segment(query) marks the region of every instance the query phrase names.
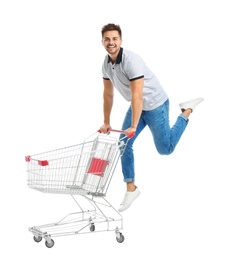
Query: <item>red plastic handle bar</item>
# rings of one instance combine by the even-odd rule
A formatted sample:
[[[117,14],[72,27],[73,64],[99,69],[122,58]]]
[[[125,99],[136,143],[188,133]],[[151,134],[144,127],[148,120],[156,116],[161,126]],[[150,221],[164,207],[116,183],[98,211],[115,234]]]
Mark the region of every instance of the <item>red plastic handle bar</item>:
[[[124,130],[109,129],[108,129],[109,132],[114,132],[123,133],[124,135]],[[129,138],[131,138],[135,136],[136,132],[132,132],[126,136]],[[100,132],[102,131],[98,130],[99,133],[102,133]]]

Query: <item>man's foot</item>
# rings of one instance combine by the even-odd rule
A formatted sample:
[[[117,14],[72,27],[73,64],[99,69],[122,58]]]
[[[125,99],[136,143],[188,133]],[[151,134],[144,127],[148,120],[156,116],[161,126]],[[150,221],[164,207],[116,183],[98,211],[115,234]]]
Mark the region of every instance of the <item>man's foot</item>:
[[[197,99],[193,99],[179,104],[181,111],[183,112],[188,109],[191,109],[192,111],[193,112],[197,105],[203,101],[205,100],[202,98],[195,98]]]
[[[119,212],[121,212],[129,208],[135,199],[139,196],[141,192],[137,189],[139,188],[136,188],[135,191],[132,192],[126,191],[122,204],[120,205]]]

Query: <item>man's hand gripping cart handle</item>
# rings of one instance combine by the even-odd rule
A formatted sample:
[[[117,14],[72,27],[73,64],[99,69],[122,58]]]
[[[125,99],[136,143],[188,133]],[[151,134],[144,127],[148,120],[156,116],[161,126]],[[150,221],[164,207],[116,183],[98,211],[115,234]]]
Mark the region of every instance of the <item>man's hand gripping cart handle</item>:
[[[109,129],[108,130],[107,134],[110,132],[115,132],[124,134],[129,138],[131,138],[135,136],[136,132],[131,132],[131,133],[126,135],[124,131],[124,130]],[[101,130],[98,130],[99,133],[101,133]]]

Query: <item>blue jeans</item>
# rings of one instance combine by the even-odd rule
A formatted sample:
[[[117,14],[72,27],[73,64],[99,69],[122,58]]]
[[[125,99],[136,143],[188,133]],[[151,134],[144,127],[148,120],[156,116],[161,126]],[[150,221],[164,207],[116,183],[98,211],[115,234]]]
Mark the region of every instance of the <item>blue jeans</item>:
[[[163,155],[167,155],[171,154],[174,150],[184,131],[188,123],[188,119],[185,115],[181,114],[178,117],[174,125],[170,129],[169,118],[169,100],[166,100],[162,105],[153,110],[147,111],[142,111],[142,113],[137,127],[136,134],[133,138],[129,139],[124,152],[121,159],[122,170],[125,182],[132,182],[135,180],[134,163],[133,143],[145,127],[148,126],[152,134],[155,146],[159,154]],[[122,127],[123,131],[131,126],[131,119],[132,115],[131,106],[130,106],[126,114]],[[121,133],[120,138],[122,138],[125,136]],[[124,142],[126,142],[128,138],[124,138]]]

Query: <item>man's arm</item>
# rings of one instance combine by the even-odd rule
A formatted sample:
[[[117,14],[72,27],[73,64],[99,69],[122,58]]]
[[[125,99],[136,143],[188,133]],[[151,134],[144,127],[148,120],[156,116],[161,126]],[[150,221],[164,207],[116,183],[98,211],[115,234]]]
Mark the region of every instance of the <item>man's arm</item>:
[[[103,126],[100,128],[101,132],[105,133],[111,128],[110,123],[110,116],[113,104],[114,90],[114,88],[110,80],[107,80],[103,79],[104,90],[103,93],[103,106],[104,122]]]
[[[142,97],[144,82],[144,78],[141,78],[130,82],[130,86],[132,95],[131,105],[132,111],[132,120],[131,127],[125,130],[125,134],[129,134],[136,131],[137,126],[142,112]]]

